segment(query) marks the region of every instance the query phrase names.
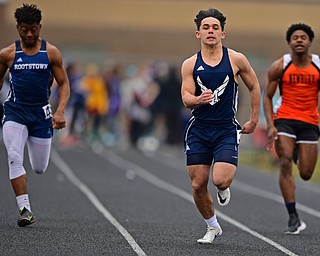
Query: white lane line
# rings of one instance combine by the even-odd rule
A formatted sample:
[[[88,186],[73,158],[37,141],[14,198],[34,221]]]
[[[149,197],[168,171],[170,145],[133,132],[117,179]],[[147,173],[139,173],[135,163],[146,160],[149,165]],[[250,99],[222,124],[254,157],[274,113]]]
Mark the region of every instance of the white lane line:
[[[232,187],[244,192],[257,196],[268,199],[281,204],[282,206],[284,203],[283,198],[277,194],[258,188],[237,180],[238,179],[234,179],[232,183]],[[318,218],[320,218],[320,212],[308,206],[298,202],[296,205],[296,208],[301,211]],[[298,186],[303,189],[309,190],[310,192],[319,193],[320,193],[320,190],[313,186],[302,186],[300,182],[297,182],[296,186]],[[179,171],[181,171],[180,164],[179,164],[175,161],[173,165],[171,162],[166,161],[165,163],[169,166]],[[159,159],[162,159],[162,164],[164,159],[160,158],[152,157],[153,160],[159,161]]]
[[[78,178],[71,169],[66,163],[59,155],[56,150],[55,151],[52,147],[51,158],[52,161],[69,180],[72,183],[84,194],[95,207],[123,236],[138,256],[146,256],[146,254],[140,247],[129,233],[111,214],[103,205],[91,190],[82,182]]]
[[[275,202],[279,203],[283,205],[284,203],[283,198],[280,196],[274,193],[255,187],[242,182],[235,179],[232,184],[232,188],[233,187],[244,192],[257,196],[268,199]],[[301,211],[305,212],[315,217],[320,218],[320,212],[313,209],[303,204],[299,203],[297,203],[296,208]]]
[[[303,179],[297,178],[295,181],[296,188],[297,187],[299,187],[299,189],[307,190],[308,191],[314,193],[320,194],[320,187],[319,185],[315,183],[311,180],[307,182],[302,180]],[[250,166],[246,165],[243,165],[241,166],[253,172],[255,172],[254,168]],[[267,173],[269,177],[274,174]],[[315,170],[315,172],[317,171],[319,170]],[[278,176],[277,177],[278,179]]]
[[[193,198],[191,194],[184,191],[179,188],[172,185],[152,174],[143,168],[123,158],[112,151],[108,149],[108,152],[100,154],[99,155],[104,158],[118,168],[126,171],[131,170],[135,172],[139,177],[160,188],[164,190],[168,191],[194,204]],[[266,237],[260,234],[228,216],[224,214],[217,210],[216,211],[220,218],[257,238],[262,240],[267,243],[286,254],[292,256],[298,256],[286,248]]]

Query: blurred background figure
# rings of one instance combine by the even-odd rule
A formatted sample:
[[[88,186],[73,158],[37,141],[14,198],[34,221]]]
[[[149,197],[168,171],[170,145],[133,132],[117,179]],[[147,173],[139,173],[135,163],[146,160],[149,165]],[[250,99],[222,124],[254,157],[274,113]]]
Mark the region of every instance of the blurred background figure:
[[[109,109],[109,101],[107,89],[103,78],[99,72],[99,65],[91,63],[86,66],[85,70],[85,74],[82,80],[82,85],[86,95],[85,107],[88,114],[88,121],[86,127],[87,142],[91,144],[100,139],[101,131],[100,132],[102,122]]]
[[[155,81],[159,86],[159,93],[157,97],[153,106],[153,110],[154,114],[157,118],[163,118],[164,130],[164,135],[163,142],[169,145],[178,145],[182,143],[182,133],[183,129],[182,112],[182,103],[180,95],[181,82],[180,77],[179,69],[176,67],[165,62],[162,62],[156,65],[155,76]]]
[[[120,66],[116,63],[112,61],[108,61],[105,65],[103,74],[103,78],[106,86],[109,98],[109,110],[105,122],[106,126],[106,130],[102,138],[104,143],[108,146],[112,146],[118,141],[121,136],[121,132],[119,116],[120,112],[121,104],[121,81]]]
[[[86,117],[85,104],[86,97],[84,89],[82,87],[82,78],[83,76],[81,64],[75,61],[74,61],[67,64],[66,71],[69,79],[71,94],[69,105],[70,113],[70,118],[68,128],[68,134],[62,141],[65,146],[78,146],[81,142],[81,136],[84,132],[85,122]]]
[[[143,147],[143,137],[150,134],[152,131],[152,116],[151,107],[159,92],[159,86],[154,82],[152,68],[150,64],[143,64],[138,66],[132,65],[128,65],[126,69],[126,74],[127,78],[124,80],[122,85],[124,118],[123,117],[131,146],[136,147]]]

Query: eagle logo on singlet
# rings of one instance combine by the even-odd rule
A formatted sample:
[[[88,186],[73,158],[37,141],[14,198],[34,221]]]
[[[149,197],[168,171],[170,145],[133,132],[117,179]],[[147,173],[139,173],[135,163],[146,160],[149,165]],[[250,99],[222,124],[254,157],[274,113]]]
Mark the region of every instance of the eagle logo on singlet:
[[[210,103],[210,105],[213,105],[220,101],[219,96],[221,96],[224,92],[227,85],[229,81],[229,76],[227,75],[223,82],[218,88],[213,91],[212,100]],[[203,84],[199,76],[197,76],[197,82],[200,87],[202,92],[203,92],[209,89],[205,86]]]

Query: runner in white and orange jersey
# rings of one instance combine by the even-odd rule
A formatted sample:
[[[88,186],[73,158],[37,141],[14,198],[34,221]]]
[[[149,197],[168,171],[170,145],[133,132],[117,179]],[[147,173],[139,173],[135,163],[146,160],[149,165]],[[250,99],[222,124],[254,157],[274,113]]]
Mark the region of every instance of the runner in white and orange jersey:
[[[272,148],[275,141],[275,148],[279,158],[280,168],[279,184],[289,216],[288,227],[285,234],[298,234],[306,228],[306,224],[300,220],[296,209],[295,186],[294,179],[292,173],[292,161],[297,163],[300,175],[303,180],[309,180],[312,176],[317,161],[318,151],[319,127],[318,99],[320,75],[320,63],[319,56],[308,53],[315,35],[310,26],[301,23],[291,25],[287,31],[286,39],[291,50],[291,54],[286,54],[271,65],[268,72],[268,80],[264,98],[264,108],[268,129],[268,150]],[[279,85],[279,87],[281,97],[273,107],[272,99]]]

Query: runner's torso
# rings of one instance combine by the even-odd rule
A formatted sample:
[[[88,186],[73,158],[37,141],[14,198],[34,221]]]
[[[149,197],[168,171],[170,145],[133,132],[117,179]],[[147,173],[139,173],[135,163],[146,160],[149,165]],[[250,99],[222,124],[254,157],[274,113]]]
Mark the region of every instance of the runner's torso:
[[[284,71],[280,83],[281,103],[279,108],[275,114],[275,119],[280,119],[280,118],[297,120],[306,122],[311,124],[318,125],[319,120],[318,105],[318,98],[320,75],[320,61],[318,55],[313,55],[311,64],[305,68],[298,68],[292,63],[290,53],[283,56],[284,62]]]
[[[210,104],[204,105],[194,109],[192,109],[192,113],[196,121],[213,122],[225,122],[234,120],[237,111],[238,91],[238,84],[234,80],[234,76],[229,57],[227,48],[223,47],[223,56],[219,64],[215,66],[206,65],[202,58],[201,52],[197,52],[197,57],[193,72],[193,76],[196,86],[196,90],[195,95],[197,96],[207,89],[211,89],[213,93],[213,98]]]
[[[38,53],[31,55],[27,55],[23,52],[21,48],[20,41],[18,40],[15,42],[16,46],[16,51],[14,61],[9,71],[10,93],[8,100],[12,101],[19,104],[30,105],[44,105],[48,104],[49,98],[51,93],[50,89],[53,82],[53,77],[51,72],[51,68],[46,48],[46,41],[42,39],[41,48]]]

